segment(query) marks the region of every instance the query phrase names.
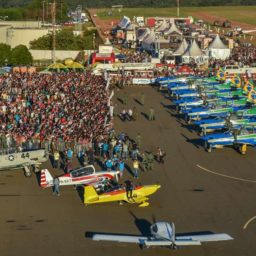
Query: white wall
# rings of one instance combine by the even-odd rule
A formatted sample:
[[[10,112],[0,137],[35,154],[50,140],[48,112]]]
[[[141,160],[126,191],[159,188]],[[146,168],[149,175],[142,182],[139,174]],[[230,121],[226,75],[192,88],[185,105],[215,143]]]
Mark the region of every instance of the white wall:
[[[30,52],[32,55],[34,60],[51,60],[52,58],[52,51],[50,50],[30,50]],[[55,52],[56,60],[63,60],[69,58],[75,59],[77,56],[79,52],[80,51],[66,51],[56,50]],[[86,55],[92,54],[90,53],[93,52],[93,50],[87,50],[83,52],[85,52],[85,56]]]
[[[7,43],[13,48],[14,47],[21,44],[26,45],[29,49],[29,45],[30,41],[32,41],[49,33],[49,29],[29,29],[25,28],[23,29],[12,28],[8,29]]]

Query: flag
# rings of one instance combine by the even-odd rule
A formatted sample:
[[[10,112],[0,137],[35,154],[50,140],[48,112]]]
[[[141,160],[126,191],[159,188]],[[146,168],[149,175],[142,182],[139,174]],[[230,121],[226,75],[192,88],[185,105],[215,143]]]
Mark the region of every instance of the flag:
[[[241,87],[241,80],[239,76],[238,75],[234,75],[234,76],[231,81],[233,85],[234,84],[237,88]]]

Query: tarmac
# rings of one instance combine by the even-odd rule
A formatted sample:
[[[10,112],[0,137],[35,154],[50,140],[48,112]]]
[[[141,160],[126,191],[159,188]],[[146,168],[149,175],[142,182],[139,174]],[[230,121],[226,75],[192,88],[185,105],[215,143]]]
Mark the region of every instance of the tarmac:
[[[61,197],[53,196],[51,189],[41,189],[38,184],[38,178],[35,174],[30,178],[25,178],[22,171],[0,171],[0,256],[7,256],[25,255],[30,256],[72,255],[113,256],[157,255],[236,256],[254,256],[256,251],[255,235],[256,229],[256,205],[255,201],[256,187],[256,166],[255,149],[249,148],[247,154],[243,156],[231,148],[217,149],[208,154],[203,148],[198,135],[191,127],[186,125],[182,117],[177,114],[166,94],[148,86],[126,87],[115,92],[116,111],[120,112],[124,108],[136,106],[139,114],[137,121],[129,121],[123,122],[116,116],[114,120],[116,130],[128,133],[131,138],[135,138],[137,132],[142,133],[142,150],[156,152],[157,145],[163,148],[167,154],[164,166],[155,162],[153,171],[141,172],[139,180],[134,182],[145,184],[162,184],[160,190],[150,197],[150,207],[140,208],[135,205],[108,204],[84,206],[78,193],[72,186],[66,187],[61,187]],[[91,240],[90,235],[94,232],[125,234],[148,234],[149,224],[155,221],[162,221],[175,222],[177,233],[206,232],[227,233],[235,239],[230,241],[206,243],[201,246],[194,246],[182,247],[174,251],[167,248],[153,248],[141,250],[138,245],[109,242],[97,242]],[[156,121],[147,121],[147,115],[151,106],[155,109]],[[121,100],[125,90],[129,96],[127,106],[122,105]],[[141,106],[139,102],[141,92],[145,93],[145,105]],[[48,162],[44,167],[50,168],[52,173],[59,174],[63,172],[54,172]],[[127,171],[123,180],[132,176]]]

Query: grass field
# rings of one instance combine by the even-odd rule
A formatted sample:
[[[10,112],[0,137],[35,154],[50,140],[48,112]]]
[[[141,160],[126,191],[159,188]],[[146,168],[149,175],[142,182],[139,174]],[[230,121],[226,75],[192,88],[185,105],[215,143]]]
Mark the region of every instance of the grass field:
[[[206,15],[218,17],[224,19],[228,19],[236,22],[248,24],[256,26],[256,6],[223,6],[221,7],[182,7],[180,10],[180,16],[192,16],[197,19],[203,19]],[[108,13],[112,9],[98,9],[97,14],[99,18],[107,20],[115,19],[119,19],[125,15],[131,18],[135,16],[141,16],[148,17],[153,16],[153,17],[157,16],[161,17],[162,16],[176,16],[176,8],[123,8],[121,12],[113,11],[111,17]]]

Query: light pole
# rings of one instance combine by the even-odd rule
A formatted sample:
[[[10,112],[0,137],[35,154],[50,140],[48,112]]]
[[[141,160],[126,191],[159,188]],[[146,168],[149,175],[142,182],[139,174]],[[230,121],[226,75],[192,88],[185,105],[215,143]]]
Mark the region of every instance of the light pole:
[[[179,0],[177,0],[177,17],[181,16],[180,15],[180,5]]]
[[[45,2],[46,1],[42,1],[43,6],[43,10],[42,17],[43,15],[42,19],[43,25],[45,21],[45,4],[44,6]]]
[[[95,37],[96,37],[95,33],[93,33],[93,48],[95,51]]]
[[[52,10],[51,9],[52,13],[52,33],[53,37],[52,44],[52,60],[55,65],[56,61],[56,57],[55,55],[56,45],[56,0],[53,0],[55,1],[51,4]]]

